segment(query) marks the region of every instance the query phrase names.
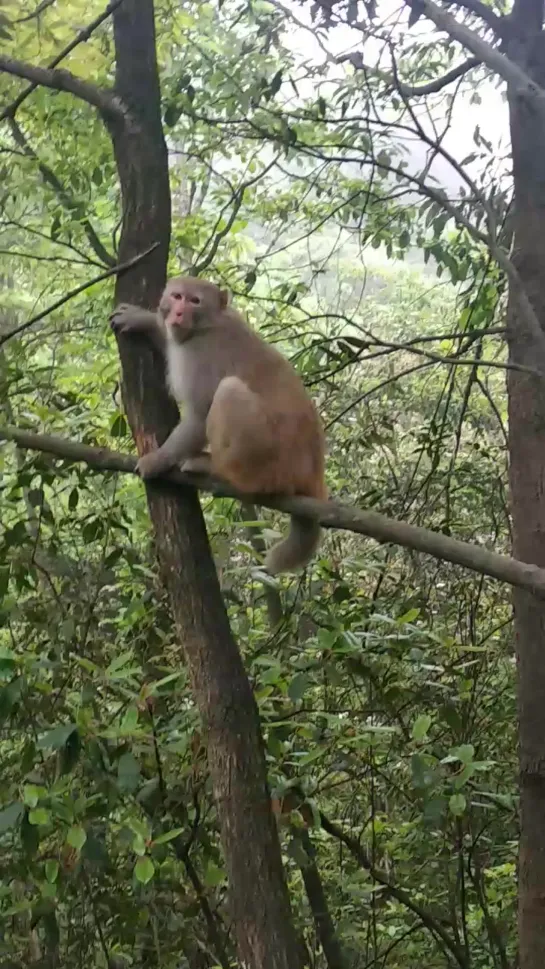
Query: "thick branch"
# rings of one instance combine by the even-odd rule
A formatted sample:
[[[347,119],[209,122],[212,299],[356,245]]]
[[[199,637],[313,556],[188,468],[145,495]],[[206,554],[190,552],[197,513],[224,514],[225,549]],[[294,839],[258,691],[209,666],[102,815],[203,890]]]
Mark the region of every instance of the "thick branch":
[[[545,91],[537,84],[523,70],[507,57],[479,37],[477,33],[458,21],[449,13],[440,7],[432,0],[418,0],[418,4],[426,15],[439,29],[443,30],[465,47],[479,60],[500,76],[520,94],[532,99],[545,111]],[[411,0],[405,0],[408,6],[411,6]]]
[[[0,54],[0,71],[31,81],[35,86],[42,86],[55,90],[71,93],[75,96],[98,109],[104,117],[120,120],[125,124],[129,120],[126,108],[114,93],[84,80],[65,70],[44,68],[26,63]]]
[[[366,511],[333,501],[320,501],[309,498],[281,498],[259,495],[251,498],[256,504],[286,513],[293,513],[318,520],[326,528],[345,530],[368,536],[379,542],[399,545],[469,569],[531,592],[541,598],[545,598],[545,570],[473,544],[452,538],[428,529],[389,518],[375,511]],[[19,447],[49,453],[66,460],[85,463],[99,471],[135,472],[136,457],[104,448],[97,448],[51,435],[42,435],[10,426],[0,426],[0,439],[14,441]],[[233,489],[208,477],[174,471],[165,476],[165,480],[183,486],[192,485],[221,497],[229,497],[248,502],[249,496],[242,496]]]
[[[399,83],[399,91],[406,97],[417,97],[424,96],[440,92],[447,86],[462,77],[474,68],[478,66],[482,62],[476,57],[471,57],[452,69],[442,76],[424,84],[415,86],[405,83]]]

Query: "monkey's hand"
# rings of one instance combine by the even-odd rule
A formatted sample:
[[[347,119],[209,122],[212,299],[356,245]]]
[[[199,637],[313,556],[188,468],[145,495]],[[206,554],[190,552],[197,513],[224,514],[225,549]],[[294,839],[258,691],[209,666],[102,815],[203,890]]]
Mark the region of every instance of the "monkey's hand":
[[[169,470],[174,466],[169,457],[160,447],[140,457],[136,466],[136,471],[144,481],[145,480],[155,477]]]
[[[117,333],[136,332],[150,331],[156,327],[156,314],[142,308],[130,304],[120,303],[114,310],[110,316],[110,323],[112,330]]]

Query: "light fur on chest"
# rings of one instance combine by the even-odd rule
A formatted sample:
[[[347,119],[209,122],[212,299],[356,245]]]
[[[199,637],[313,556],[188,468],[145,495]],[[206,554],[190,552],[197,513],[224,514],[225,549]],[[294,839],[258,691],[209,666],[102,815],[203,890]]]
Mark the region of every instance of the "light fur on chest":
[[[190,386],[192,369],[191,362],[188,358],[187,351],[181,346],[169,341],[167,345],[167,372],[166,377],[168,389],[174,398],[179,402],[186,401],[191,392]]]

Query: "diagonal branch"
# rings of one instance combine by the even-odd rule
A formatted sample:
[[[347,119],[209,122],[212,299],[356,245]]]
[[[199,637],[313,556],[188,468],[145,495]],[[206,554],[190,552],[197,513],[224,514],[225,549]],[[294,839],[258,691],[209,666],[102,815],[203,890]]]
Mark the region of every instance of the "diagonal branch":
[[[125,0],[111,0],[103,12],[84,28],[78,32],[74,38],[53,58],[51,62],[47,65],[49,69],[54,69],[60,63],[80,44],[88,41],[94,32]],[[17,110],[24,101],[39,85],[32,81],[14,100],[14,101],[0,112],[0,121],[4,120],[9,117],[14,117]]]
[[[106,118],[121,121],[125,126],[129,121],[128,111],[118,96],[112,91],[90,83],[65,70],[46,68],[29,64],[0,54],[0,71],[15,76],[31,81],[36,86],[43,86],[54,90],[71,93],[78,98],[95,107]]]
[[[8,122],[12,135],[16,143],[24,152],[26,156],[34,160],[43,179],[53,190],[66,210],[79,220],[84,232],[87,236],[90,245],[98,258],[107,266],[111,267],[115,265],[115,258],[106,250],[90,221],[86,216],[82,218],[78,211],[80,204],[65,187],[52,169],[41,160],[36,152],[29,143],[14,117],[9,117]]]
[[[91,280],[83,283],[28,320],[6,333],[0,335],[0,347],[16,336],[22,333],[76,296],[98,283],[114,275],[119,275],[137,264],[158,247],[160,243],[156,242],[146,250],[123,263],[110,268]]]
[[[322,828],[333,837],[345,845],[361,867],[369,873],[375,882],[383,886],[387,894],[399,902],[419,918],[423,925],[435,936],[439,939],[442,945],[454,958],[459,966],[465,969],[468,965],[467,959],[464,952],[445,928],[441,921],[428,910],[413,900],[412,894],[392,883],[388,875],[374,864],[358,840],[346,832],[320,811],[320,820]]]
[[[447,86],[462,77],[474,68],[480,65],[481,61],[476,57],[471,57],[452,69],[442,76],[423,84],[414,86],[406,83],[399,83],[399,91],[406,97],[417,97],[424,96],[440,92]]]
[[[283,512],[317,520],[324,528],[345,530],[370,537],[381,543],[394,544],[444,560],[498,580],[530,591],[540,598],[545,598],[545,569],[427,529],[389,518],[377,512],[361,510],[339,502],[318,500],[302,497],[283,498],[259,495],[254,496],[242,495],[230,487],[207,476],[173,471],[161,478],[175,485],[197,487],[219,497],[231,497],[243,502],[252,501],[256,504]],[[136,460],[134,456],[104,448],[97,448],[52,435],[42,435],[11,426],[0,426],[0,440],[14,441],[21,448],[42,451],[72,462],[83,462],[100,472],[110,471],[135,473]]]
[[[417,0],[418,6],[437,27],[447,33],[465,47],[479,60],[500,76],[520,94],[532,99],[545,114],[545,91],[528,75],[516,64],[485,41],[481,39],[475,31],[460,23],[449,13],[440,7],[432,0]],[[412,0],[405,0],[407,6],[412,7]]]

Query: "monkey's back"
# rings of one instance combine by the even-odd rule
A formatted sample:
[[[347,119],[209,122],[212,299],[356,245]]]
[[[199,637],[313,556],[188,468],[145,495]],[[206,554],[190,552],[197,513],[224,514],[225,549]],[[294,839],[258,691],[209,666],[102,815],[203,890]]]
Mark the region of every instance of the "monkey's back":
[[[207,431],[214,471],[245,493],[298,494],[321,498],[327,497],[324,479],[324,437],[322,425],[315,406],[300,378],[286,358],[262,339],[231,311],[222,337],[228,337],[228,362],[224,378],[219,384],[208,416]]]

